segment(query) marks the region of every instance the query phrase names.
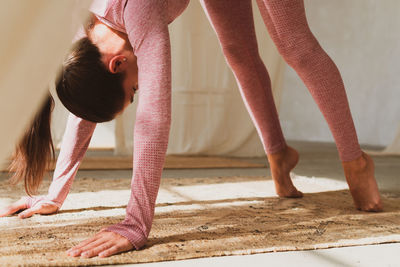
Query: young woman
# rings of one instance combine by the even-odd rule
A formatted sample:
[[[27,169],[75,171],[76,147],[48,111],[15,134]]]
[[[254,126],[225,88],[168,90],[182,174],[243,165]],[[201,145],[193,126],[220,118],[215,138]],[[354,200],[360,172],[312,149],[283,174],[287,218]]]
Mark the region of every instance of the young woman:
[[[62,206],[88,145],[96,123],[112,119],[126,107],[132,100],[136,91],[140,96],[134,132],[134,160],[131,197],[127,207],[125,220],[118,224],[105,228],[93,237],[69,250],[68,254],[72,256],[92,257],[96,256],[105,257],[128,250],[141,248],[146,242],[152,223],[156,198],[167,146],[170,123],[170,54],[168,24],[187,7],[187,0],[160,1],[156,0],[110,0],[103,6],[95,5],[91,10],[96,16],[87,28],[87,37],[78,41],[73,51],[65,63],[57,84],[57,92],[62,102],[74,115],[70,115],[53,179],[48,195],[36,197],[24,197],[1,213],[0,217],[25,209],[18,217],[26,218],[36,214],[54,213]],[[344,89],[337,69],[319,46],[310,32],[306,22],[302,0],[267,0],[259,2],[266,24],[285,59],[295,68],[306,83],[328,121],[336,140],[347,178],[357,208],[364,210],[381,210],[379,194],[373,174],[373,163],[359,148]],[[254,31],[250,0],[203,0],[202,3],[217,33],[227,59],[235,74],[246,104],[255,123],[265,148],[278,195],[286,197],[302,197],[301,193],[293,185],[288,174],[298,161],[298,153],[287,145],[281,131],[276,110],[272,98],[268,74],[259,57]],[[52,152],[49,130],[49,114],[51,110],[51,100],[49,99],[30,132],[26,135],[17,152],[13,166],[18,178],[23,176],[28,194],[37,187],[44,171],[45,161]],[[42,127],[48,143],[38,143],[37,133]],[[39,150],[38,145],[45,149]]]

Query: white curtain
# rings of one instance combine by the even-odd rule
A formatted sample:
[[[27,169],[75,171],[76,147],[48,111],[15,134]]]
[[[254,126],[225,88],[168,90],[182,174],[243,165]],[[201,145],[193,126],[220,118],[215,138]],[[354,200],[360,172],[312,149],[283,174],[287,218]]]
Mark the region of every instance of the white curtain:
[[[397,132],[397,133],[394,139],[391,144],[381,151],[368,151],[368,153],[375,155],[382,155],[380,156],[389,155],[400,155],[400,125]]]
[[[383,152],[385,154],[387,154],[400,155],[400,126],[399,129],[397,132],[397,134],[394,141],[387,147],[386,148]]]
[[[55,74],[61,62],[66,51],[70,45],[70,41],[77,28],[82,22],[82,9],[86,9],[91,2],[87,1],[57,0],[17,0],[1,1],[0,16],[0,56],[1,60],[0,69],[0,104],[1,110],[0,123],[1,127],[0,136],[0,164],[11,154],[17,141],[43,99],[50,80]]]

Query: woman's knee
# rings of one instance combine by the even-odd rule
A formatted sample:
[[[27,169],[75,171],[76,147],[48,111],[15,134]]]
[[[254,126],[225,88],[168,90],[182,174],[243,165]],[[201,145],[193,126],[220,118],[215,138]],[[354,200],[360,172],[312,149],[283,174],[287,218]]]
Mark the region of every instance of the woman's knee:
[[[224,54],[229,64],[233,67],[239,64],[242,66],[245,65],[250,66],[252,61],[253,62],[257,62],[262,60],[261,59],[257,48],[248,47],[245,45],[240,45],[233,43],[225,45],[223,45],[222,48]]]
[[[310,57],[315,57],[319,54],[324,52],[317,40],[309,29],[304,31],[292,32],[288,32],[283,35],[278,34],[278,38],[275,38],[274,40],[277,46],[278,50],[287,63],[292,66],[302,66],[307,63],[310,59]]]

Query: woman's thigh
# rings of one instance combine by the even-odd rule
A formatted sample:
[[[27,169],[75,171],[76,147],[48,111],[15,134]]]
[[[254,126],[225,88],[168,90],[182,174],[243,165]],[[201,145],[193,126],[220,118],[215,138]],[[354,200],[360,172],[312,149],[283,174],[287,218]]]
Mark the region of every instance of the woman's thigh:
[[[251,0],[201,0],[201,3],[218,37],[222,47],[225,51],[223,52],[234,52],[225,50],[258,50],[253,18],[252,7]]]
[[[317,41],[311,31],[308,24],[304,6],[304,0],[257,0],[260,11],[271,37],[281,52],[287,52],[287,49],[299,47],[299,45],[317,45]]]

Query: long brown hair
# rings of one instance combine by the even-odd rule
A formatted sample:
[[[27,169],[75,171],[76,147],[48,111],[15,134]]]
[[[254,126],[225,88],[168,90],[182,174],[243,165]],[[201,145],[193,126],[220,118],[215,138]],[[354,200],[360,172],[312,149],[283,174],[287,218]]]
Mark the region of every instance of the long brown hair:
[[[10,180],[10,181],[14,185],[24,178],[25,190],[28,195],[35,194],[49,166],[50,161],[54,156],[54,148],[51,136],[50,121],[51,123],[51,115],[54,105],[54,101],[51,95],[49,93],[40,110],[36,115],[31,125],[25,133],[17,146],[10,165],[9,170],[14,173]]]
[[[86,120],[94,122],[103,122],[111,120],[124,108],[125,93],[122,84],[124,74],[119,73],[115,74],[108,71],[101,59],[101,54],[98,48],[86,37],[79,40],[75,43],[71,52],[64,62],[60,73],[56,82],[56,89],[58,97],[66,108],[75,115]],[[30,195],[36,192],[50,163],[50,159],[54,157],[54,149],[51,137],[50,124],[51,114],[54,103],[53,98],[49,95],[40,111],[36,116],[31,126],[27,131],[17,146],[12,162],[9,168],[10,172],[15,172],[10,181],[15,184],[24,179],[25,183],[25,191]]]
[[[101,54],[97,46],[93,44],[89,38],[85,37],[77,41],[74,45],[72,51],[64,62],[61,72],[56,82],[56,89],[58,97],[66,108],[75,115],[86,120],[94,122],[103,122],[112,120],[123,109],[125,100],[125,93],[122,84],[124,73],[111,73],[106,67],[101,58]]]

